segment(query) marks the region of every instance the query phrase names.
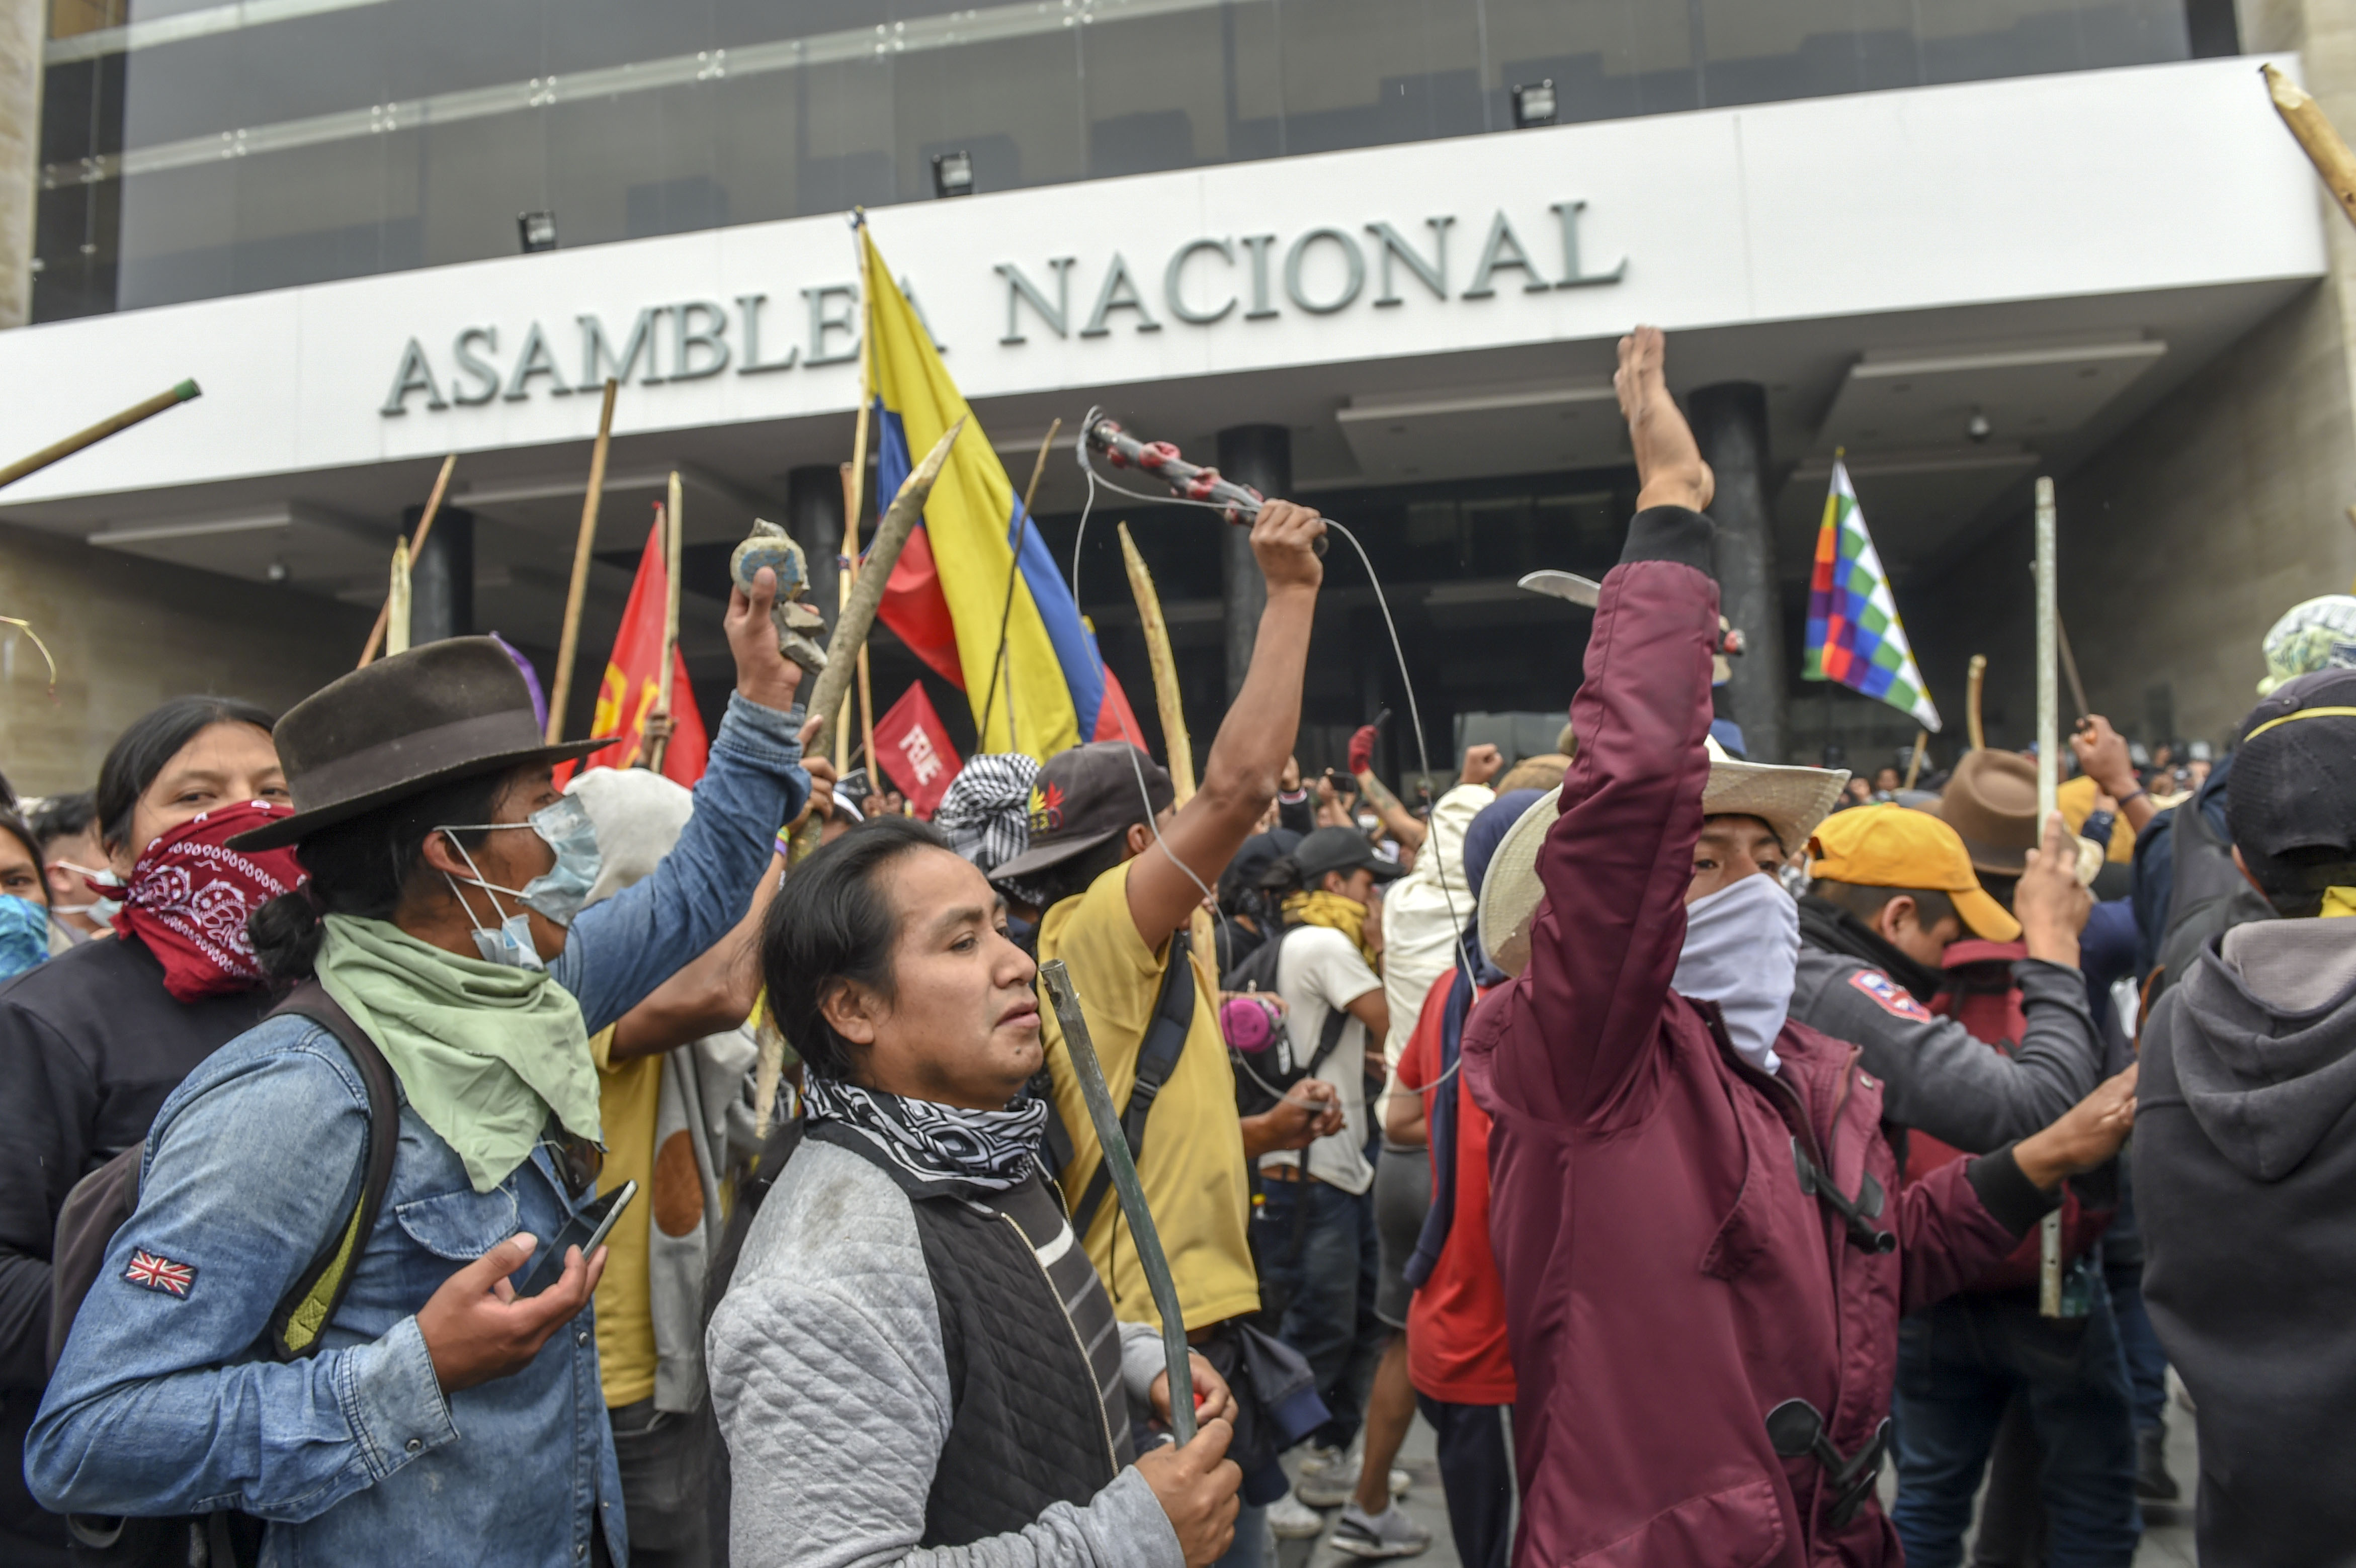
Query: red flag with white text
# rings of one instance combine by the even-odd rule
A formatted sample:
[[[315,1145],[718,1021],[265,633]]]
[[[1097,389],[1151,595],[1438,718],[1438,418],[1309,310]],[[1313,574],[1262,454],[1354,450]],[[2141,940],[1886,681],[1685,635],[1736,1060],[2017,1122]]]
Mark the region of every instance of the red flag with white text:
[[[914,682],[889,710],[874,720],[874,744],[880,764],[922,819],[930,819],[963,764],[921,682]]]
[[[626,768],[636,764],[646,752],[645,719],[659,704],[659,672],[669,589],[661,524],[659,519],[649,533],[597,697],[591,734],[617,736],[616,743],[590,755],[583,766]],[[692,786],[706,769],[709,738],[691,691],[683,656],[673,648],[672,731],[660,772],[674,782]]]

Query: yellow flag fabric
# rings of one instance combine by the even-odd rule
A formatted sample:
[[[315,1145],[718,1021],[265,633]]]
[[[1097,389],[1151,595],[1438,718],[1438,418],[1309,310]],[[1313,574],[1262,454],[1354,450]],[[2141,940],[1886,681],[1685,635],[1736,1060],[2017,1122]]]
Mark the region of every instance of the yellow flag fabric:
[[[1017,499],[1002,464],[945,367],[925,323],[894,282],[864,223],[861,229],[867,383],[878,414],[879,514],[901,475],[961,416],[969,421],[927,498],[924,529],[954,633],[967,697],[978,728],[988,708],[990,723],[977,749],[990,752],[1023,752],[1043,760],[1085,739],[1067,665],[1076,656],[1093,662],[1094,649],[1059,648],[1033,592],[1033,571],[1018,575],[1006,624],[1006,650],[994,702],[986,689],[998,657],[1000,620],[1014,556],[1008,535]],[[1046,559],[1033,529],[1027,529],[1039,562]],[[1070,604],[1058,579],[1050,592]]]

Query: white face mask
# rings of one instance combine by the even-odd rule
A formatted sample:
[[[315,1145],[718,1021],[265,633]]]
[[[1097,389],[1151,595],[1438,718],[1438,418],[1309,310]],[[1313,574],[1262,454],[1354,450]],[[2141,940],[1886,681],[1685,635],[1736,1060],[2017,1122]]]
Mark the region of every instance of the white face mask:
[[[500,908],[498,898],[464,847],[453,834],[449,838],[474,874],[474,885],[483,890],[499,923],[495,926],[474,925],[472,935],[483,960],[493,965],[544,972],[545,965],[536,950],[527,912],[521,910],[509,915]],[[472,922],[476,916],[456,881],[444,872],[445,881]]]
[[[71,914],[88,915],[95,923],[109,923],[122,906],[122,900],[100,898],[85,903],[51,903],[52,912],[59,915]],[[60,859],[50,864],[68,870],[87,880],[108,886],[121,886],[120,880],[111,870],[92,869]]]
[[[1772,1075],[1781,1064],[1772,1046],[1785,1020],[1793,990],[1800,940],[1796,903],[1773,876],[1753,873],[1687,906],[1688,929],[1671,986],[1681,995],[1719,1004],[1736,1051],[1751,1065]]]

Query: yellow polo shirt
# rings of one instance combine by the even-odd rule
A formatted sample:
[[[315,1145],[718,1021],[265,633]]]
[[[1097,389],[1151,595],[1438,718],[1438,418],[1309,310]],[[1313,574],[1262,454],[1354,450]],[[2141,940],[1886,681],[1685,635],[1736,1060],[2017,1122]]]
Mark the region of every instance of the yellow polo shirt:
[[[1261,1303],[1248,1241],[1249,1189],[1231,1069],[1216,1023],[1216,1001],[1197,980],[1193,1024],[1173,1072],[1151,1113],[1139,1164],[1141,1185],[1174,1277],[1182,1312],[1190,1331],[1258,1311]],[[1069,969],[1116,1107],[1125,1106],[1135,1081],[1138,1051],[1154,1008],[1171,944],[1149,949],[1130,913],[1126,894],[1127,862],[1106,872],[1083,894],[1056,903],[1043,918],[1038,946],[1041,961],[1061,958]],[[1083,1241],[1121,1319],[1161,1326],[1115,1194],[1108,1193]],[[1073,1139],[1074,1157],[1062,1175],[1066,1203],[1077,1203],[1102,1158],[1081,1090],[1052,1008],[1042,1022],[1057,1112]]]

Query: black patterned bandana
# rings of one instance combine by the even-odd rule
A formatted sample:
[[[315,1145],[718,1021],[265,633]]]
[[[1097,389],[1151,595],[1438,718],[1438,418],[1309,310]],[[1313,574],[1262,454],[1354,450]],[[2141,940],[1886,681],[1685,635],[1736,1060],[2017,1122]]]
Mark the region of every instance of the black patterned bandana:
[[[1032,1173],[1049,1109],[1044,1101],[1026,1095],[1001,1111],[975,1111],[869,1089],[810,1073],[804,1093],[810,1120],[835,1123],[867,1138],[902,1174],[924,1183],[958,1183],[1001,1192],[1021,1184]]]

